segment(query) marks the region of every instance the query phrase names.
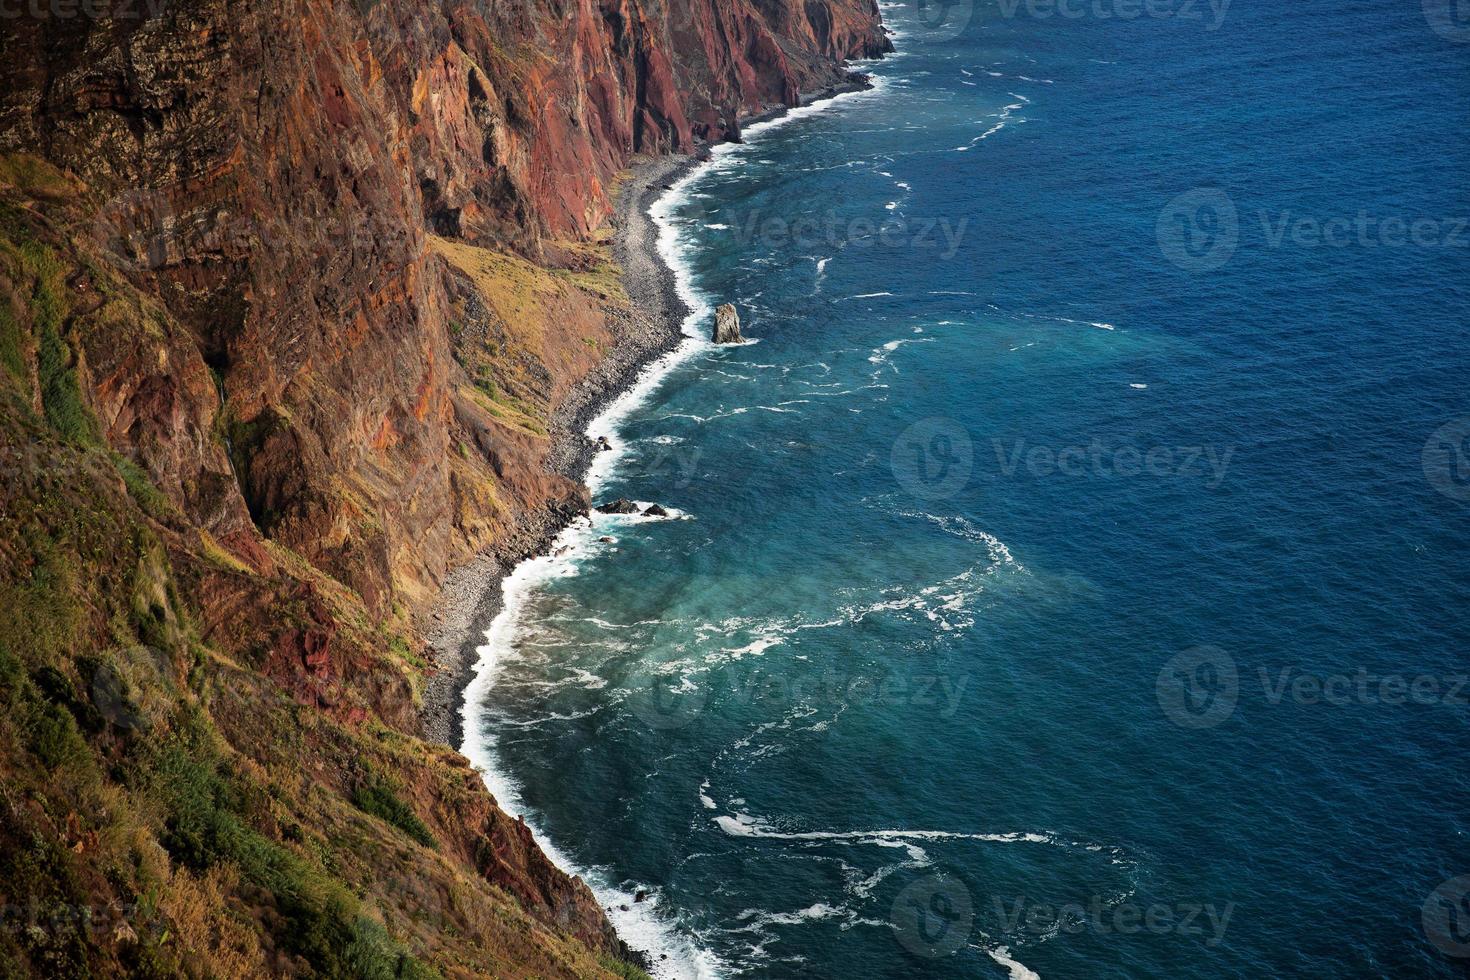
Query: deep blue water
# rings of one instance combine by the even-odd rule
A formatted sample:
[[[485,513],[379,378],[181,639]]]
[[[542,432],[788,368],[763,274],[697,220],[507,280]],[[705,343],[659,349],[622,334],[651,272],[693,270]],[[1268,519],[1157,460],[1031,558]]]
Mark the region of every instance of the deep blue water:
[[[1470,227],[1470,28],[1412,0],[1172,5],[1176,17],[1104,18],[1129,6],[1107,0],[1068,18],[1022,4],[886,9],[900,53],[873,68],[881,87],[755,133],[668,199],[680,257],[702,302],[737,302],[752,344],[721,349],[695,343],[613,430],[621,454],[596,491],[676,507],[676,520],[605,519],[567,537],[574,550],[522,573],[475,698],[484,704],[472,749],[497,772],[491,783],[567,863],[588,873],[635,944],[657,938],[677,973],[697,949],[707,972],[764,976],[1191,977],[1460,976],[1470,958],[1470,815],[1470,656]]]

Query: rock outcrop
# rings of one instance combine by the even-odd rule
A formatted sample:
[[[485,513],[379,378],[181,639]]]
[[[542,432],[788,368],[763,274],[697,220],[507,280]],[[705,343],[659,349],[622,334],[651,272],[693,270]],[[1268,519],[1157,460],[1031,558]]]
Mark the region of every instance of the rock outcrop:
[[[874,0],[609,0],[599,3],[379,0],[201,0],[185,4],[35,5],[0,22],[0,568],[0,774],[14,797],[0,815],[0,871],[13,906],[134,910],[101,940],[75,921],[35,942],[24,929],[0,933],[0,963],[9,973],[253,975],[384,971],[388,974],[599,976],[623,951],[587,886],[556,869],[456,753],[421,741],[416,700],[428,671],[415,622],[451,567],[506,536],[525,512],[585,510],[585,492],[548,465],[547,419],[634,317],[605,245],[612,190],[630,158],[738,136],[741,118],[845,80],[840,61],[887,51]]]
[[[716,310],[712,339],[715,344],[726,344],[741,343],[744,339],[741,333],[738,312],[734,305],[729,303],[720,305]]]

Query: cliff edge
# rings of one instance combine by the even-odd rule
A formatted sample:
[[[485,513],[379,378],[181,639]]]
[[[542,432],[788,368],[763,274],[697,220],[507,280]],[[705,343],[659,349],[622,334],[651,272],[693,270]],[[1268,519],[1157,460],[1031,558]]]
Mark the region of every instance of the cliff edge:
[[[527,513],[584,508],[586,495],[549,460],[548,421],[639,317],[613,264],[607,224],[619,177],[633,154],[683,151],[738,135],[740,119],[843,80],[842,60],[888,50],[873,0],[706,0],[427,4],[403,0],[145,2],[39,5],[0,20],[0,566],[0,898],[15,928],[0,929],[0,964],[7,975],[633,976],[636,972],[587,887],[556,869],[456,752],[422,739],[418,703],[434,667],[415,623],[453,567],[505,540]]]

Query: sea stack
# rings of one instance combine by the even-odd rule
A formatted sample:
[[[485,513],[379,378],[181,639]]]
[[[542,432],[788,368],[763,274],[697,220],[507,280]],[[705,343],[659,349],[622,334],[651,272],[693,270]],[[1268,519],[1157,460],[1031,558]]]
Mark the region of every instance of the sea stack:
[[[715,323],[713,335],[713,341],[717,344],[727,344],[743,342],[737,309],[733,304],[727,303],[718,307],[715,314]]]

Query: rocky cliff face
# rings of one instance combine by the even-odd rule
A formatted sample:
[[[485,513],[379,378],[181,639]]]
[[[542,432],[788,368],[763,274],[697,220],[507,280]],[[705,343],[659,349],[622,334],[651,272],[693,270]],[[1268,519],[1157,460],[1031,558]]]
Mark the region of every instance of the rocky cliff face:
[[[0,887],[7,907],[37,910],[37,928],[0,931],[0,958],[33,970],[356,973],[385,964],[394,975],[599,974],[619,948],[589,891],[548,864],[523,827],[500,812],[458,755],[417,741],[416,695],[427,671],[411,622],[451,566],[501,537],[521,511],[580,500],[578,488],[545,467],[547,415],[597,361],[630,311],[604,245],[613,184],[633,153],[681,150],[738,134],[740,117],[841,79],[840,60],[887,49],[872,0],[539,0],[523,5],[460,0],[141,0],[135,3],[60,4],[0,21],[0,491],[0,694],[5,699]],[[79,917],[82,907],[107,923],[99,942]]]

